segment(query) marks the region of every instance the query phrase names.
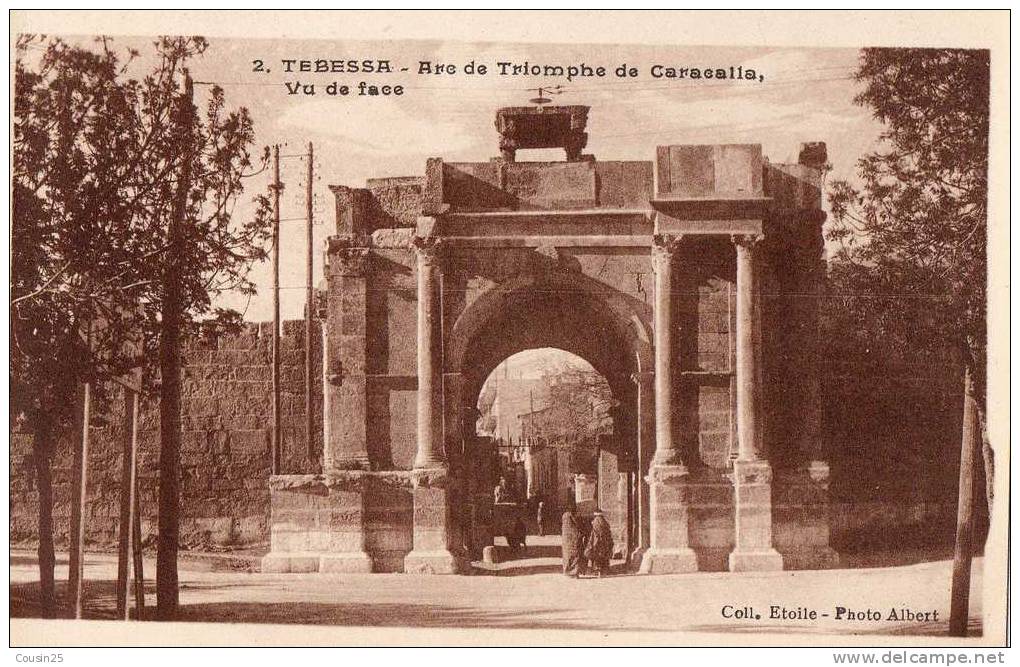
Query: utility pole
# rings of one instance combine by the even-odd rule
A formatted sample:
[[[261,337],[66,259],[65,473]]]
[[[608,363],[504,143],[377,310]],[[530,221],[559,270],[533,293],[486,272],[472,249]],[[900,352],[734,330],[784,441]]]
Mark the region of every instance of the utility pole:
[[[82,416],[82,431],[80,453],[80,465],[76,467],[77,483],[73,522],[73,532],[76,538],[72,546],[73,551],[71,561],[70,583],[71,605],[76,619],[83,618],[84,607],[83,596],[83,583],[85,531],[85,523],[84,518],[87,494],[87,482],[89,439],[89,429],[91,405],[91,383],[85,383]]]
[[[144,603],[144,592],[141,581],[140,550],[140,519],[138,509],[139,505],[137,495],[137,464],[138,436],[140,412],[139,399],[141,380],[141,372],[136,372],[130,386],[124,385],[125,395],[126,423],[130,436],[125,442],[122,467],[121,510],[120,532],[118,556],[118,574],[117,597],[118,613],[123,620],[130,620],[129,583],[133,578],[135,596],[136,618],[141,620]],[[131,578],[132,564],[134,572]]]
[[[273,194],[273,210],[274,214],[273,231],[273,313],[272,362],[272,410],[273,424],[272,428],[271,471],[273,475],[280,474],[281,448],[280,425],[280,297],[279,270],[280,222],[280,193],[283,187],[280,181],[279,148],[278,143],[273,150],[274,171]]]
[[[128,543],[128,551],[132,558],[136,619],[142,621],[144,605],[144,584],[140,520],[140,504],[138,490],[137,459],[138,449],[138,437],[140,414],[140,391],[132,391],[132,402],[131,458],[130,463],[131,468],[129,493],[130,503],[129,520],[131,537]],[[128,620],[130,616],[125,599],[124,619]]]
[[[305,357],[305,439],[309,461],[317,460],[316,451],[313,440],[312,385],[313,380],[312,363],[312,337],[313,331],[312,320],[314,315],[313,296],[313,193],[314,158],[313,145],[310,141],[308,145],[307,164],[306,209],[307,214],[306,275]]]
[[[958,489],[958,511],[956,537],[952,575],[949,632],[951,636],[967,637],[972,556],[974,487],[974,457],[980,441],[977,408],[977,403],[974,394],[975,388],[969,367],[965,372],[964,408]]]

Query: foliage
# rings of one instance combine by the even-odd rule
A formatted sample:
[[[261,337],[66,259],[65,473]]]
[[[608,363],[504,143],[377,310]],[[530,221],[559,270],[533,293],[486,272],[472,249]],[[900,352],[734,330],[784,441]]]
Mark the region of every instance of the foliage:
[[[847,295],[841,315],[859,326],[862,342],[868,337],[902,353],[910,350],[935,353],[942,344],[956,349],[978,378],[983,378],[985,355],[987,244],[987,171],[989,100],[989,52],[949,49],[863,49],[855,79],[864,85],[855,102],[871,108],[876,118],[885,124],[880,148],[858,160],[859,187],[843,180],[832,183],[829,193],[833,222],[826,235],[841,246],[834,258],[830,278],[837,291]]]
[[[255,134],[247,110],[228,110],[223,90],[212,86],[186,137],[174,121],[185,65],[205,51],[208,43],[201,37],[159,38],[154,44],[154,69],[138,79],[131,76],[142,55],[132,49],[119,54],[108,39],[98,38],[93,49],[30,36],[18,38],[15,68],[11,357],[12,409],[17,414],[29,409],[62,410],[70,404],[68,393],[85,380],[101,384],[140,363],[138,342],[150,353],[156,344],[173,195],[183,161],[190,160],[192,171],[179,264],[170,268],[180,278],[184,324],[235,323],[237,318],[213,308],[215,295],[225,290],[255,291],[246,274],[252,262],[264,257],[268,230],[268,199],[258,196],[253,218],[240,222],[230,216],[248,175],[256,168],[250,149]]]
[[[547,390],[547,403],[552,413],[546,421],[545,428],[548,432],[547,437],[575,442],[589,441],[611,430],[609,412],[614,403],[610,387],[602,376],[590,368],[568,360],[564,360],[556,366],[546,370],[544,374]]]

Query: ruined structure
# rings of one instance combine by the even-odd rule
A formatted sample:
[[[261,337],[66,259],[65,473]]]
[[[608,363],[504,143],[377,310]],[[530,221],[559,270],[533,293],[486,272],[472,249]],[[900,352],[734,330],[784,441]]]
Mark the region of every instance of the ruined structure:
[[[323,319],[323,473],[271,477],[271,551],[263,560],[264,572],[349,571],[461,572],[492,538],[491,449],[475,433],[478,394],[489,372],[510,355],[529,348],[556,347],[584,357],[609,383],[618,406],[599,458],[599,499],[643,573],[823,567],[833,562],[827,515],[828,468],[821,449],[817,297],[823,278],[820,183],[826,157],[824,143],[805,144],[798,164],[769,164],[757,144],[658,146],[648,161],[599,161],[585,154],[587,106],[511,108],[497,112],[501,156],[488,162],[452,163],[429,158],[423,178],[370,179],[365,188],[334,186],[338,233],[328,240]],[[518,148],[564,148],[563,162],[515,162]]]

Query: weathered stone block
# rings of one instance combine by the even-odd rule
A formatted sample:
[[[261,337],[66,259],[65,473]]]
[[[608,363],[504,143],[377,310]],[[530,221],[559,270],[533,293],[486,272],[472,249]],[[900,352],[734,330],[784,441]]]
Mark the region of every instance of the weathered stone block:
[[[658,146],[657,151],[657,171],[656,192],[659,197],[682,197],[753,198],[762,196],[762,178],[763,162],[760,144],[730,144],[726,145],[686,145]]]
[[[690,545],[689,525],[690,483],[688,472],[681,466],[653,466],[649,473],[651,524],[651,547],[641,556],[640,573],[655,574],[688,572],[697,570],[697,557]]]
[[[404,558],[404,571],[408,573],[427,574],[454,574],[466,571],[467,564],[459,555],[452,553],[451,544],[453,535],[449,490],[438,486],[425,486],[427,477],[423,477],[421,481],[416,478],[413,494],[413,550]],[[415,471],[415,474],[428,474],[434,471]]]
[[[704,412],[728,412],[730,409],[730,391],[728,386],[712,386],[703,384],[698,389],[698,407],[699,413]]]
[[[506,190],[516,198],[519,208],[527,209],[593,208],[596,204],[595,175],[594,163],[587,162],[569,163],[511,163],[506,165]]]
[[[653,173],[653,164],[648,161],[623,162],[625,161],[603,162],[596,161],[594,165],[597,174],[598,198],[599,207],[616,208],[636,207],[645,205],[652,195]]]
[[[735,496],[735,547],[730,556],[730,567],[731,571],[766,570],[783,569],[782,556],[773,548],[772,539],[771,489],[771,467],[767,461],[755,461],[738,460],[733,463]]]
[[[704,333],[728,333],[730,329],[730,314],[724,310],[707,310],[698,314],[698,331]]]

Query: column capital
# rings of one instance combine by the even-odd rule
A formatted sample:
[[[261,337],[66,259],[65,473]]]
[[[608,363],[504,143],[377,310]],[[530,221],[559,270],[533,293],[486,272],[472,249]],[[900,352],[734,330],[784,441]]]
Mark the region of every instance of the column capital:
[[[734,245],[740,248],[749,249],[753,249],[757,244],[763,240],[764,236],[760,234],[731,234],[731,240]]]
[[[350,276],[355,277],[364,276],[368,268],[370,259],[370,250],[367,246],[358,245],[355,240],[348,237],[330,237],[327,242],[327,259],[328,273],[341,276]]]
[[[683,238],[683,235],[660,234],[653,234],[652,252],[653,258],[657,257],[667,259],[672,259],[672,256],[676,253]]]
[[[415,253],[419,265],[430,266],[438,266],[442,258],[444,247],[443,240],[437,236],[419,236],[415,235],[410,242],[410,249]]]

